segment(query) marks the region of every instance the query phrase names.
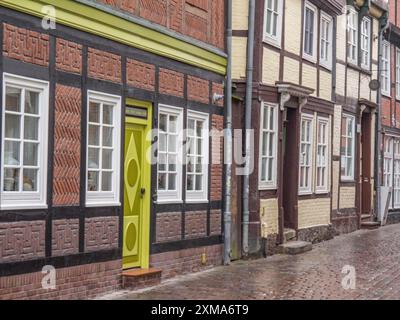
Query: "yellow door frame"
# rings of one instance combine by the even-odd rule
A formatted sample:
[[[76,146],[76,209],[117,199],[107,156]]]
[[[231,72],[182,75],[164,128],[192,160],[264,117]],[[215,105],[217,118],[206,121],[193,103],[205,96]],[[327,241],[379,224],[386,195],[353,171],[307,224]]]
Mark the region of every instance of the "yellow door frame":
[[[142,153],[143,158],[141,171],[142,177],[142,187],[146,189],[146,191],[143,197],[142,210],[140,222],[140,228],[141,232],[139,236],[141,240],[139,250],[140,267],[145,269],[149,268],[150,248],[150,211],[151,189],[151,164],[147,159],[147,151],[151,146],[151,140],[146,138],[150,136],[150,132],[152,129],[152,102],[138,100],[127,98],[126,103],[127,106],[139,107],[147,110],[147,119],[138,118],[130,116],[125,116],[125,123],[145,126]],[[126,269],[134,267],[138,267],[136,263],[125,263],[123,258],[123,268]],[[125,230],[122,234],[125,242]],[[126,169],[124,164],[124,174]],[[124,191],[125,193],[125,186]]]

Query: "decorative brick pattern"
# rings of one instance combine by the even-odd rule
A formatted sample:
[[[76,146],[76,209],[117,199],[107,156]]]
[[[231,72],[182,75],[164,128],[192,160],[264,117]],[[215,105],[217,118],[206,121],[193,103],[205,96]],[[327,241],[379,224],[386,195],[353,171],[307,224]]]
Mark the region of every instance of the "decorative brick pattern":
[[[150,266],[157,268],[162,269],[162,278],[165,279],[177,276],[179,275],[197,272],[217,266],[222,265],[222,255],[223,245],[218,245],[188,249],[177,251],[175,251],[151,255],[150,260]],[[206,262],[203,266],[201,259],[202,254],[205,254]]]
[[[43,34],[8,24],[4,24],[3,52],[6,57],[23,61],[29,63],[45,66],[49,66],[49,35]]]
[[[222,199],[222,184],[223,162],[219,163],[214,163],[214,160],[211,166],[211,201],[218,201]],[[212,140],[212,159],[217,159],[223,160],[223,144],[214,137]],[[223,116],[212,115],[212,129],[222,131],[223,129]]]
[[[185,27],[186,34],[196,39],[203,41],[207,41],[208,25],[208,21],[204,18],[196,15],[190,12],[186,12],[185,19],[185,23],[186,29]]]
[[[160,24],[164,26],[167,26],[167,0],[139,0],[140,4],[139,13],[141,17],[150,21]]]
[[[128,85],[135,87],[144,89],[154,91],[155,87],[155,66],[131,59],[127,59],[127,81]]]
[[[181,240],[182,236],[181,220],[182,214],[181,212],[173,212],[171,213],[161,213],[157,214],[156,223],[156,242],[158,243],[165,242],[169,242]]]
[[[80,74],[82,73],[82,45],[72,42],[59,38],[57,38],[56,45],[56,68],[63,71]]]
[[[88,53],[88,72],[89,76],[96,79],[105,80],[113,82],[121,83],[121,56],[117,55],[107,52],[91,48],[89,48]]]
[[[55,206],[68,205],[75,205],[79,204],[80,187],[80,158],[81,128],[80,124],[81,120],[81,89],[70,87],[56,84],[56,91],[55,116],[55,134],[54,157],[54,174],[53,197],[53,202]]]
[[[137,12],[138,5],[137,4],[137,0],[97,0],[100,2],[109,5],[113,6],[121,10],[126,11],[132,14],[136,14]]]
[[[44,257],[45,255],[45,221],[24,221],[22,222],[0,223],[0,263],[5,263],[9,262],[31,260]]]
[[[184,75],[181,73],[174,71],[162,68],[160,68],[159,75],[159,92],[163,94],[176,96],[181,97],[185,96],[184,95]]]
[[[213,98],[215,94],[220,95],[224,95],[224,85],[222,84],[217,83],[213,83],[212,86],[212,96]],[[215,102],[215,105],[222,107],[224,106],[224,99],[222,99]]]
[[[77,266],[66,268],[56,269],[56,290],[46,290],[42,288],[43,273],[39,272],[18,275],[5,277],[0,277],[0,300],[8,300],[12,299],[23,300],[29,299],[42,300],[54,299],[73,300],[78,300],[94,298],[104,294],[113,292],[121,288],[121,278],[122,260],[111,261]]]
[[[222,215],[221,210],[211,210],[210,219],[210,235],[214,236],[217,235],[221,235],[222,233]]]
[[[194,211],[192,212],[186,212],[185,215],[185,238],[188,239],[207,237],[207,212],[205,211]]]
[[[97,217],[95,218],[87,218],[85,221],[85,251],[89,252],[105,250],[113,249],[118,247],[119,229],[119,217]]]
[[[169,3],[170,24],[170,28],[178,32],[182,32],[183,26],[183,10],[184,0],[170,0]]]
[[[188,76],[188,99],[190,100],[197,101],[202,103],[209,104],[210,98],[210,93],[209,82],[206,80],[191,76]]]
[[[225,48],[224,36],[225,32],[225,15],[224,13],[225,9],[225,5],[224,0],[212,0],[211,2],[212,6],[211,11],[212,18],[211,19],[212,24],[211,31],[211,43],[217,47],[223,49]]]
[[[205,11],[208,11],[209,5],[209,0],[186,0],[186,4],[187,3],[191,5],[196,7]]]
[[[70,255],[79,253],[79,219],[65,219],[61,220],[54,220],[52,227],[52,256],[59,256]]]

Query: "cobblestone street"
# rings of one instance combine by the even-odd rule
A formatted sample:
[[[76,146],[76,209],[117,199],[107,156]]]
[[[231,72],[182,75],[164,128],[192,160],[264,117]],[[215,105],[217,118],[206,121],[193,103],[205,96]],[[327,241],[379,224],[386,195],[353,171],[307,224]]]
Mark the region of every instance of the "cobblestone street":
[[[400,225],[392,225],[372,231],[358,231],[351,234],[338,237],[330,241],[315,245],[312,251],[298,256],[290,256],[278,255],[260,260],[235,262],[230,267],[218,267],[202,273],[186,276],[166,282],[155,288],[134,292],[118,292],[103,298],[110,299],[258,299],[400,299]],[[342,280],[346,275],[341,272],[345,265],[354,266],[356,271],[356,290],[344,290],[341,284]]]

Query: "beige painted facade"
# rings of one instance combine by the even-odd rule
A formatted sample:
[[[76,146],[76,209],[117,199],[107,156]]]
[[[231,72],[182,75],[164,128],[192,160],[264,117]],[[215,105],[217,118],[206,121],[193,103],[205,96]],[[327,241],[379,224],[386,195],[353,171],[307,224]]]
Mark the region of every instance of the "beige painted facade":
[[[270,235],[278,234],[279,230],[278,229],[278,199],[269,199],[267,200],[261,200],[260,211],[262,231],[262,237],[266,238]]]

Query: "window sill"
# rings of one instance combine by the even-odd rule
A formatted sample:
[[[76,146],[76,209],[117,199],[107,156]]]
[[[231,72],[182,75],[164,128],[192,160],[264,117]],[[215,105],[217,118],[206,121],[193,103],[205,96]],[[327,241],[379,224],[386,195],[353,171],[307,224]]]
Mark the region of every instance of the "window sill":
[[[307,60],[306,61],[311,63],[315,65],[317,64],[317,60],[316,57],[311,56],[303,52],[303,57],[302,55],[303,60]]]
[[[187,199],[185,202],[185,203],[190,204],[201,204],[208,203],[211,202],[207,199],[198,199],[200,200],[194,199]]]
[[[168,204],[183,204],[183,201],[181,200],[158,200],[154,202],[157,204],[161,204],[159,205]]]
[[[277,190],[277,186],[259,186],[258,189],[260,191],[273,191]]]
[[[104,203],[99,202],[93,203],[95,202],[88,202],[84,205],[89,208],[98,207],[120,207],[121,205],[121,203],[119,202],[102,202]]]
[[[264,36],[263,42],[274,47],[278,49],[282,49],[281,42],[270,38],[266,36]]]
[[[32,204],[20,205],[22,204],[15,205],[9,204],[11,205],[4,205],[4,204],[0,206],[0,210],[2,211],[15,210],[41,210],[48,209],[48,205],[44,204]]]
[[[391,98],[391,94],[387,92],[382,92],[382,95],[388,98]]]
[[[332,72],[332,64],[325,64],[320,62],[320,67],[329,72]]]
[[[299,191],[298,196],[306,196],[311,195],[314,193],[311,191],[302,191],[304,192],[300,192]]]

